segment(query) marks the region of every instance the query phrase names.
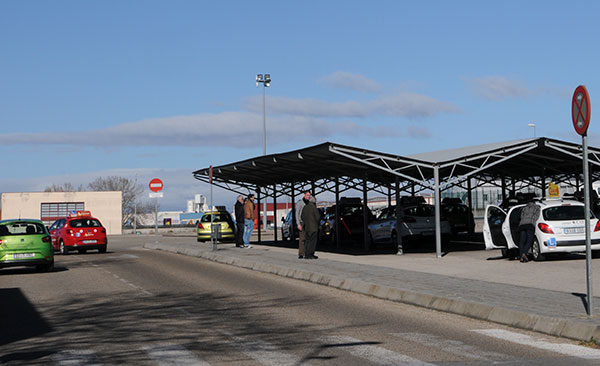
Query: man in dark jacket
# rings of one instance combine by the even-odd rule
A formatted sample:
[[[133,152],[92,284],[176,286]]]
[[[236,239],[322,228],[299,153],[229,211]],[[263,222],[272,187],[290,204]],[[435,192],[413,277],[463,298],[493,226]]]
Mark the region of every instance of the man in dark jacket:
[[[236,247],[243,247],[243,237],[245,225],[244,208],[244,197],[241,195],[239,195],[235,204],[234,209],[236,224],[235,239],[236,243]]]
[[[305,238],[304,231],[302,225],[302,220],[301,215],[304,207],[311,197],[311,193],[308,190],[303,193],[303,198],[298,201],[295,206],[295,217],[299,234],[299,245],[298,258],[303,258],[305,254]]]
[[[535,225],[540,215],[540,207],[531,199],[521,211],[519,226],[520,236],[520,241],[519,245],[520,253],[519,258],[520,262],[528,262],[528,253],[532,245],[535,233]]]
[[[316,200],[314,197],[311,197],[302,210],[301,217],[303,223],[302,226],[305,237],[304,258],[309,259],[316,259],[318,258],[315,254],[320,218],[320,214],[315,204]]]

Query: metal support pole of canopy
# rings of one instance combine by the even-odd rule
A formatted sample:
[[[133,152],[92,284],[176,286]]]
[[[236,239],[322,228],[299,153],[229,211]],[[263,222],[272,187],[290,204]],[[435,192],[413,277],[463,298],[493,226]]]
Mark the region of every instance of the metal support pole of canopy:
[[[400,181],[399,177],[396,177],[395,184],[395,188],[396,210],[396,232],[397,244],[396,242],[397,248],[397,255],[403,255],[403,245],[401,233],[402,218],[401,215],[402,213],[400,205]]]
[[[276,184],[274,184],[273,189],[273,222],[274,238],[274,242],[277,243],[278,242],[277,225],[277,188]]]
[[[260,187],[257,187],[257,202],[255,207],[258,207],[257,212],[257,216],[258,236],[258,244],[260,244],[262,243],[261,238],[261,219],[260,221],[261,213],[261,207],[260,203],[261,203]]]
[[[436,258],[442,258],[441,251],[441,226],[440,221],[441,223],[440,204],[440,187],[439,170],[439,166],[435,164],[434,169],[434,178],[435,182],[434,187],[435,212],[435,227],[436,249]]]
[[[334,223],[335,240],[336,249],[340,249],[340,233],[339,212],[340,214],[339,205],[339,196],[340,192],[339,187],[339,178],[337,175],[335,178],[335,219]]]
[[[367,179],[366,174],[363,178],[363,243],[365,251],[370,251],[370,242],[368,230],[368,222],[369,218],[368,213],[368,200],[367,191],[368,193],[367,184]]]

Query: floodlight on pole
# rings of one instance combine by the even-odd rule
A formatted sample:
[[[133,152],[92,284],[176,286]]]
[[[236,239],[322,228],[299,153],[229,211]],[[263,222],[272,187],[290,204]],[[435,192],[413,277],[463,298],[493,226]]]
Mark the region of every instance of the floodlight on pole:
[[[536,138],[536,124],[532,123],[530,123],[529,122],[528,127],[532,127],[533,129],[534,134],[534,138]]]
[[[265,91],[266,87],[270,87],[271,81],[270,74],[256,74],[256,86],[258,87],[260,82],[263,86],[263,155],[266,155],[266,112]],[[265,196],[264,204],[263,217],[263,229],[267,227],[267,201]]]

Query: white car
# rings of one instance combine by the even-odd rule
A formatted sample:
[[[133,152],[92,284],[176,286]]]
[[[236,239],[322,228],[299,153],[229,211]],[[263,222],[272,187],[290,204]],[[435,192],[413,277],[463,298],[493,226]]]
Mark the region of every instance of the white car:
[[[561,199],[542,199],[535,202],[541,207],[540,216],[536,221],[534,239],[531,250],[534,260],[539,261],[544,260],[546,255],[550,253],[586,252],[585,233],[584,204],[578,201]],[[483,231],[486,249],[501,249],[504,257],[518,255],[520,237],[519,224],[521,211],[525,205],[521,204],[512,207],[506,212],[499,207],[494,205],[487,206],[485,216]],[[600,222],[590,211],[590,226],[592,250],[600,251]]]
[[[382,210],[376,220],[375,220],[368,225],[369,234],[368,238],[373,243],[390,243],[395,244],[397,240],[398,231],[403,239],[410,238],[432,239],[435,235],[435,206],[427,204],[417,204],[400,208],[402,213],[400,230],[397,230],[396,209],[396,205],[390,206]],[[446,219],[442,218],[440,225],[440,229],[443,242],[448,242],[451,234],[451,227],[449,223]]]

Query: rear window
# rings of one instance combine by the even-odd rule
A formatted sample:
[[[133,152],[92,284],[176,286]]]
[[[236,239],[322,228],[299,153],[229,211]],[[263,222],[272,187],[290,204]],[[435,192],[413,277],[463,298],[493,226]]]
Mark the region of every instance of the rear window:
[[[340,214],[343,216],[362,216],[362,205],[356,206],[341,206],[340,204]]]
[[[102,226],[100,222],[96,219],[89,218],[87,219],[79,219],[71,220],[68,225],[72,228],[77,228],[96,227],[100,227]]]
[[[44,234],[46,233],[45,228],[43,224],[32,222],[13,222],[15,223],[0,224],[0,236],[21,235],[31,235]]]
[[[408,216],[421,217],[431,217],[435,215],[434,206],[426,204],[422,204],[420,205],[408,208],[404,210],[404,214]]]
[[[575,220],[581,220],[585,219],[584,210],[584,206],[575,205],[571,206],[560,206],[550,207],[543,210],[543,218],[547,221],[552,221]]]
[[[214,214],[206,214],[202,216],[201,221],[201,222],[206,223],[212,222],[211,221],[211,216],[213,217],[212,221],[215,222],[227,222],[231,221],[231,220],[228,213],[218,213]]]

